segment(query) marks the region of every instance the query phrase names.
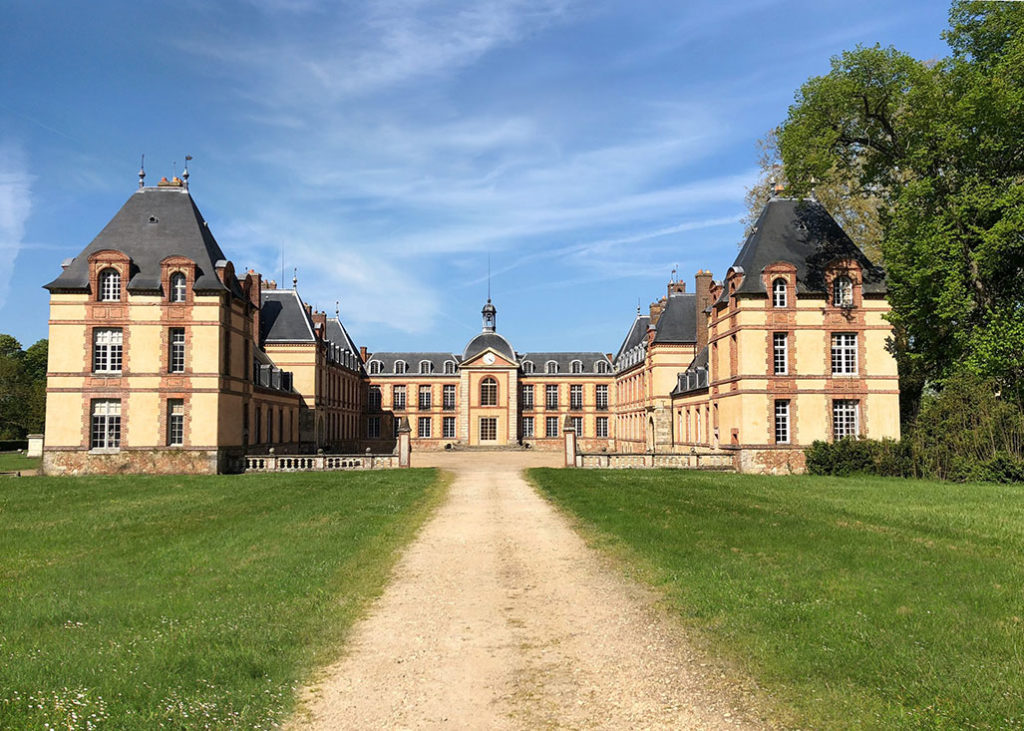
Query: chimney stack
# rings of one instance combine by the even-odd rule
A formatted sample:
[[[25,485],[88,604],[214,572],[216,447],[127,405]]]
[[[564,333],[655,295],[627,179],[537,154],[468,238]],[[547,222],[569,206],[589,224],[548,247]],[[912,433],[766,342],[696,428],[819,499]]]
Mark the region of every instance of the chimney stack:
[[[695,275],[697,339],[697,353],[707,347],[709,338],[708,327],[711,318],[704,312],[712,303],[711,287],[712,283],[712,273],[708,270],[701,269]]]
[[[366,346],[360,346],[360,351],[359,355],[362,362],[365,363],[367,360],[368,355]]]

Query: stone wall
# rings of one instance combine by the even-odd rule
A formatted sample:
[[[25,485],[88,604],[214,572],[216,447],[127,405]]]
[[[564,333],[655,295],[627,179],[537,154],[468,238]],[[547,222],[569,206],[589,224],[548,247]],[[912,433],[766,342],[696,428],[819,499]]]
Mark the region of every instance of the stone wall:
[[[802,474],[806,471],[806,461],[805,454],[802,448],[761,448],[759,449],[740,449],[737,453],[737,460],[740,472],[755,474],[771,474],[775,475]]]
[[[76,450],[44,450],[42,467],[43,473],[49,475],[72,476],[88,474],[215,474],[219,472],[233,471],[231,455],[223,451],[196,450],[156,449],[135,450],[125,449],[116,452],[104,453]]]
[[[698,454],[599,454],[581,454],[577,456],[577,465],[584,468],[599,469],[671,468],[688,469],[733,470],[735,466],[733,453],[715,453]]]

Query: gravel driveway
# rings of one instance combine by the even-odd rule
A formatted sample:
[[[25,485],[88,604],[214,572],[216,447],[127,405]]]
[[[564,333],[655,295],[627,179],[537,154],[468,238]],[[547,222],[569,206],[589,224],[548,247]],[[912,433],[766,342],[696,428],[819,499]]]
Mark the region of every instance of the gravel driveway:
[[[463,452],[416,456],[417,467],[429,462],[456,474],[449,496],[398,563],[393,579],[362,621],[355,626],[341,661],[326,670],[319,683],[305,691],[303,704],[292,723],[295,728],[382,728],[525,729],[548,728],[752,728],[761,725],[752,709],[753,692],[695,650],[678,623],[658,608],[655,593],[627,579],[581,540],[564,517],[527,485],[520,472],[528,466],[557,465],[561,455],[513,452]]]

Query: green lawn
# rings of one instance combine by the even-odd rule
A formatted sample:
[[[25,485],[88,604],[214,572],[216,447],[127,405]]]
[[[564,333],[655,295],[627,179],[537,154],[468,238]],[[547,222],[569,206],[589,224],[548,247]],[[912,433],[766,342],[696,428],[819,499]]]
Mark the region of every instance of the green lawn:
[[[0,481],[0,728],[198,728],[264,728],[274,726],[291,709],[295,692],[313,670],[334,658],[346,631],[385,581],[396,556],[441,497],[445,486],[435,469],[372,472],[198,477],[144,477],[38,478]]]
[[[9,452],[5,453],[0,453],[0,472],[13,472],[38,469],[41,460],[37,458],[27,458],[22,454],[14,452]]]
[[[810,727],[999,728],[1024,726],[1024,486],[966,485],[879,478],[766,477],[675,471],[599,471],[535,469],[529,473],[541,491],[579,519],[590,539],[626,559],[643,578],[660,587],[672,608],[722,655],[737,660],[792,712],[794,722]]]

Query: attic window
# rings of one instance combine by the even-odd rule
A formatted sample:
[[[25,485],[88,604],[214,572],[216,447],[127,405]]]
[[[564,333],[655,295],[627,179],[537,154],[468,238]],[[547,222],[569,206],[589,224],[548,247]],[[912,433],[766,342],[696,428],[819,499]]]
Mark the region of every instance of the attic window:
[[[778,278],[773,281],[772,288],[773,306],[777,308],[783,308],[787,307],[787,287],[785,279],[781,278]]]
[[[578,360],[574,360],[571,364],[571,373],[575,374],[579,374],[583,372],[583,366],[582,362]]]
[[[98,279],[99,289],[99,301],[120,301],[121,297],[121,276],[119,271],[113,268],[107,268],[100,272]]]
[[[394,363],[394,374],[405,374],[407,365],[405,361],[399,360]]]
[[[842,275],[835,278],[833,282],[833,306],[840,307],[851,307],[853,304],[853,287],[852,280],[847,275]]]
[[[369,367],[369,373],[372,375],[380,374],[382,365],[380,361],[375,360],[370,362]]]

